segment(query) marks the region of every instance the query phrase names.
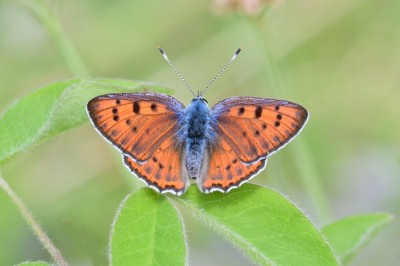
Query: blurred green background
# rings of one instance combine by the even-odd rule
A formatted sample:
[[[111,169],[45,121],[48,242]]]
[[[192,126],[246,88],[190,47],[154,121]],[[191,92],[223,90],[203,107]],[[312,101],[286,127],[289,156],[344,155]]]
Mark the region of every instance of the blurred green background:
[[[400,0],[347,0],[264,1],[259,9],[249,6],[251,1],[188,1],[104,1],[12,1],[0,0],[0,112],[15,100],[46,84],[75,76],[67,65],[53,37],[30,8],[31,3],[42,3],[55,9],[63,31],[73,44],[92,77],[124,78],[156,82],[174,88],[175,97],[187,105],[192,96],[158,52],[157,45],[161,45],[195,90],[202,90],[239,47],[244,48],[239,57],[207,93],[206,97],[211,105],[224,98],[237,95],[283,98],[300,103],[310,111],[311,117],[306,127],[293,143],[270,159],[267,169],[251,182],[272,187],[286,195],[302,209],[316,225],[321,226],[348,215],[367,212],[389,212],[397,216],[400,208]],[[2,167],[2,175],[25,202],[71,265],[107,265],[107,240],[112,219],[121,200],[131,191],[142,184],[123,167],[120,154],[101,138],[88,123],[10,160]],[[0,192],[0,265],[11,265],[27,260],[51,260],[4,192]],[[189,213],[183,213],[189,242],[189,265],[252,265],[242,255],[210,230],[192,219]],[[396,219],[353,261],[351,265],[397,265],[400,260],[400,222]]]

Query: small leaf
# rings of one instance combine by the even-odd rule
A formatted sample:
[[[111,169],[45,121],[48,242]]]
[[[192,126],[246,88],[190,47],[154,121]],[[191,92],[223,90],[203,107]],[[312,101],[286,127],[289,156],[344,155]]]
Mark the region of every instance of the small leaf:
[[[245,184],[241,188],[234,190],[227,194],[218,193],[202,194],[193,185],[182,198],[174,197],[186,206],[194,213],[194,215],[248,255],[252,260],[261,265],[338,265],[334,254],[320,233],[301,211],[283,196],[272,190],[251,184]]]
[[[119,211],[115,217],[110,238],[110,264],[115,265],[186,265],[186,249],[182,223],[176,210],[166,197],[148,188],[143,188],[126,197],[120,206]]]
[[[394,218],[389,214],[365,214],[363,215],[357,215],[348,217],[340,220],[323,228],[322,232],[326,237],[337,254],[343,262],[347,262],[364,246],[385,226]]]
[[[41,261],[37,261],[35,262],[24,262],[17,265],[18,266],[49,266],[52,265],[46,262]]]
[[[73,79],[71,80],[57,82],[44,87],[30,94],[16,102],[7,109],[0,118],[0,164],[12,156],[28,148],[45,139],[82,124],[89,121],[86,114],[86,105],[87,101],[96,96],[101,94],[123,92],[131,92],[147,90],[162,92],[168,91],[152,84],[141,82],[125,80],[107,79],[89,80]]]

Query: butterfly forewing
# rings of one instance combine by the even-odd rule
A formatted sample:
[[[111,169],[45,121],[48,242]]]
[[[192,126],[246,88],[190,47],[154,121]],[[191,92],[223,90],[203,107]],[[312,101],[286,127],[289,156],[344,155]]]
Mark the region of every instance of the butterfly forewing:
[[[126,155],[137,161],[147,161],[151,156],[165,140],[173,137],[179,128],[178,120],[180,115],[183,111],[184,106],[174,98],[166,95],[151,93],[133,93],[131,94],[112,94],[99,96],[91,100],[87,105],[88,113],[96,129],[109,141]]]
[[[292,102],[252,97],[233,97],[224,100],[216,104],[212,109],[217,122],[213,126],[217,134],[230,145],[241,161],[249,163],[256,162],[266,157],[286,144],[301,130],[307,120],[308,116],[306,109],[299,105]]]

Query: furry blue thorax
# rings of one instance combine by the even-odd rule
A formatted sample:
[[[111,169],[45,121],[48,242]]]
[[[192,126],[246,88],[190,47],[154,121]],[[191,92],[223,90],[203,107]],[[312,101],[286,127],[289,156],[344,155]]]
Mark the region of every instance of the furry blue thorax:
[[[210,124],[213,120],[212,113],[205,100],[201,98],[194,98],[185,110],[182,126],[178,134],[181,140],[184,140],[185,151],[184,152],[186,164],[186,167],[190,177],[195,178],[199,177],[203,165],[208,158],[207,149],[207,143],[213,143],[215,136],[210,132],[213,132]]]

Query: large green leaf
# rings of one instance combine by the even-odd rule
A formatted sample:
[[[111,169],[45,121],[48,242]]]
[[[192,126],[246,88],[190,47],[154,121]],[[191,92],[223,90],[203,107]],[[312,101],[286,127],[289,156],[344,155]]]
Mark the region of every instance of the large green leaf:
[[[343,262],[347,262],[364,246],[384,227],[394,218],[389,214],[364,214],[360,215],[351,216],[335,222],[323,228],[322,232],[327,238],[337,254]]]
[[[186,249],[182,222],[175,208],[164,195],[159,194],[148,188],[143,188],[126,197],[122,203],[118,213],[114,221],[110,238],[110,263],[113,265],[164,265],[186,265]]]
[[[0,118],[0,164],[17,153],[27,149],[44,139],[60,133],[64,131],[82,124],[88,120],[86,113],[86,102],[97,95],[116,92],[130,92],[146,90],[154,90],[160,92],[169,92],[169,91],[149,83],[133,81],[112,79],[97,79],[91,80],[73,79],[54,83],[37,90],[11,105],[3,114]]]
[[[294,265],[298,266],[305,265],[339,265],[332,251],[320,233],[302,212],[287,199],[275,191],[252,184],[246,184],[240,188],[232,191],[228,194],[214,193],[208,195],[200,193],[196,187],[192,186],[182,198],[174,197],[192,211],[194,215],[243,251],[254,261],[262,265]]]

